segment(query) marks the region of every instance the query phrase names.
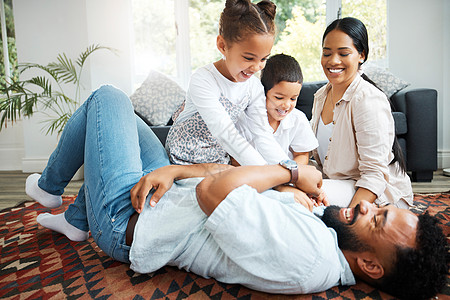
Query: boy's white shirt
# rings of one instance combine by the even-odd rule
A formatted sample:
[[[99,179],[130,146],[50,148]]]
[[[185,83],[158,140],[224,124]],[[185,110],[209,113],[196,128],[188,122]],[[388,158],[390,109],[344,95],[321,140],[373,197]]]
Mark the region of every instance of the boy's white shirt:
[[[308,152],[318,148],[318,142],[313,132],[309,122],[305,114],[298,109],[294,108],[280,123],[279,127],[277,129],[273,134],[275,139],[290,159],[293,159],[292,151],[297,152]],[[244,114],[237,122],[236,126],[243,136],[258,150],[254,143],[254,136],[252,132],[253,127],[251,122]]]

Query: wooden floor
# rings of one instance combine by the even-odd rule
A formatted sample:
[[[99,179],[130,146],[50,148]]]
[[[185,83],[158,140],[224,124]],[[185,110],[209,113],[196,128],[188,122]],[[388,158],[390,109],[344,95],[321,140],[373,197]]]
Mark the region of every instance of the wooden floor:
[[[25,193],[25,180],[29,174],[18,171],[0,171],[0,210],[6,208],[15,206],[22,202],[30,199]],[[439,170],[434,173],[433,181],[429,183],[413,183],[413,189],[414,193],[429,193],[450,192],[450,177],[444,176],[442,170]],[[82,179],[78,181],[71,181],[65,190],[65,195],[72,195],[77,193],[83,182]]]

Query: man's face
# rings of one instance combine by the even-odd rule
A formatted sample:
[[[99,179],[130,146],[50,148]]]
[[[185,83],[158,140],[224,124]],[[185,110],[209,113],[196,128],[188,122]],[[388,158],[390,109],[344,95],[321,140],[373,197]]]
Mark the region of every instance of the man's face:
[[[346,250],[354,252],[360,252],[369,251],[375,253],[380,260],[389,265],[393,257],[392,253],[395,251],[395,246],[415,248],[415,245],[418,217],[408,210],[404,209],[400,209],[392,205],[381,207],[366,201],[361,201],[361,203],[354,208],[341,208],[333,206],[326,209],[322,219],[326,225],[335,229],[337,233],[339,246],[342,250]]]

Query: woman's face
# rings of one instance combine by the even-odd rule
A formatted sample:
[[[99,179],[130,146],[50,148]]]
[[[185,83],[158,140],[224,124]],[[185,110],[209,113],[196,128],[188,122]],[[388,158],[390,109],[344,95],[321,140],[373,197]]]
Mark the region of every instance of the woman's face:
[[[356,49],[350,36],[339,30],[333,30],[328,33],[324,40],[321,61],[324,73],[332,85],[348,87],[355,77],[359,68],[359,64],[363,62],[365,57],[364,53],[358,53],[357,49]]]

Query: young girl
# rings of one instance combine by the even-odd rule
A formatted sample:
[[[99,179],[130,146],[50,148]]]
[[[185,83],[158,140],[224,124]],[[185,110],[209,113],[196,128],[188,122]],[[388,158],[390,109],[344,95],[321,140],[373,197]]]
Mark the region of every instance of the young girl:
[[[266,113],[263,88],[258,78],[252,75],[264,68],[267,59],[273,46],[275,29],[274,21],[276,6],[270,1],[264,0],[255,5],[249,0],[227,0],[220,18],[217,48],[224,55],[222,59],[198,69],[191,77],[183,110],[175,119],[174,123],[169,132],[166,142],[166,146],[171,162],[177,164],[212,163],[229,163],[231,155],[240,165],[262,165],[268,163],[276,163],[288,158],[274,138],[266,117]],[[239,133],[235,126],[238,118],[244,112],[253,125],[252,130],[255,136],[255,143],[257,150]]]
[[[327,27],[322,40],[323,50],[321,62],[323,70],[329,81],[327,85],[317,91],[314,101],[311,124],[319,142],[319,147],[313,152],[315,160],[322,169],[325,176],[331,179],[343,201],[341,205],[356,206],[362,199],[382,205],[390,203],[402,208],[407,208],[412,205],[413,197],[411,183],[405,171],[400,149],[395,139],[394,123],[388,99],[365,75],[360,75],[360,67],[367,59],[369,52],[367,29],[360,20],[353,18],[337,19]],[[324,180],[324,188],[330,198],[332,191],[325,189],[326,183]],[[344,188],[347,192],[347,197],[343,196]]]

